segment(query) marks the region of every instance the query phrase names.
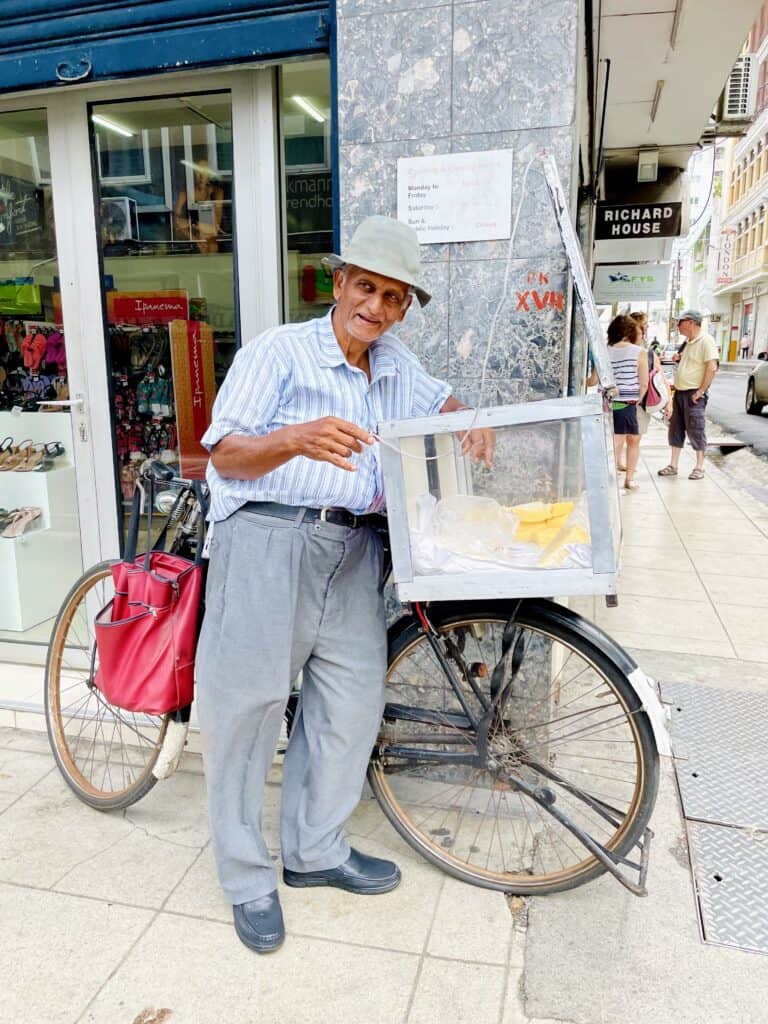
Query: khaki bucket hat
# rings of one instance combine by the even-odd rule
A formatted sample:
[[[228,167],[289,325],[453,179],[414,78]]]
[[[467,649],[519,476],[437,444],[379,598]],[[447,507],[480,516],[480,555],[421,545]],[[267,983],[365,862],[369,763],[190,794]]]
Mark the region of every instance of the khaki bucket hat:
[[[334,270],[349,264],[404,283],[411,286],[421,306],[425,306],[432,296],[420,286],[420,253],[417,235],[408,225],[393,218],[374,214],[359,224],[344,254],[327,256],[322,262]]]

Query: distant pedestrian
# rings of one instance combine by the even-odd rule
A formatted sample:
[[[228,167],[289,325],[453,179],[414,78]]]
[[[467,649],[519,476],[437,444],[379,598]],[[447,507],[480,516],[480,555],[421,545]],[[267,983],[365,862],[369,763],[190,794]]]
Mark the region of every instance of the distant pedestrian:
[[[636,490],[639,485],[634,479],[639,456],[640,432],[638,421],[638,404],[645,394],[648,383],[648,359],[646,351],[642,344],[642,327],[632,316],[619,315],[612,320],[608,328],[609,355],[618,391],[617,397],[612,404],[615,454],[618,469],[626,471],[624,486],[627,490]],[[622,455],[626,444],[626,456]]]
[[[627,473],[627,454],[625,450],[627,439],[627,434],[614,434],[616,463],[616,469],[622,473]],[[629,314],[640,329],[640,333],[638,337],[638,345],[645,345],[648,332],[648,314],[637,310]],[[637,404],[637,424],[641,439],[647,429],[650,422],[650,414],[646,412],[642,398]],[[659,361],[656,369],[663,365]],[[635,489],[630,486],[630,490]]]
[[[749,333],[745,333],[741,340],[741,358],[745,359],[749,358],[750,349],[751,345],[751,339]]]
[[[678,329],[685,339],[676,362],[672,416],[669,423],[668,436],[671,451],[669,464],[658,472],[659,477],[677,476],[679,459],[685,440],[686,435],[696,455],[696,466],[689,475],[690,480],[701,480],[704,476],[704,460],[706,449],[706,436],[705,429],[708,389],[717,371],[718,363],[717,349],[713,338],[702,331],[702,314],[695,310],[686,310],[678,320]]]

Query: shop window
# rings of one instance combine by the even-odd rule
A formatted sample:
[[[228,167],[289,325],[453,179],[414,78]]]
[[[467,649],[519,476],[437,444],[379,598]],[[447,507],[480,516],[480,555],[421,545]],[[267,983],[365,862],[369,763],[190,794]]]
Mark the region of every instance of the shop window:
[[[286,314],[289,321],[299,321],[322,315],[333,301],[331,272],[321,262],[333,249],[333,204],[330,105],[330,67],[326,58],[282,66],[280,80],[280,127],[282,142],[286,240],[285,275]]]
[[[233,359],[236,346],[235,284],[233,266],[232,188],[233,181],[231,101],[229,93],[210,93],[93,105],[91,112],[98,182],[99,235],[102,261],[117,475],[124,511],[128,510],[143,462],[159,458],[184,477],[202,477],[208,455],[198,442],[209,422],[214,395]]]
[[[0,640],[45,645],[58,607],[82,568],[71,413],[66,405],[44,405],[45,401],[68,402],[67,350],[58,301],[58,262],[50,174],[47,116],[43,109],[0,114],[0,471]],[[29,694],[11,694],[2,687],[0,700],[29,698]]]

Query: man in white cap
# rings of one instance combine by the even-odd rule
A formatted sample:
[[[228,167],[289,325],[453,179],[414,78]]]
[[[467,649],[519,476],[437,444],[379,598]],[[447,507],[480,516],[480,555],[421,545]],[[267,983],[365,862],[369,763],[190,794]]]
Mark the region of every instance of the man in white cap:
[[[419,241],[409,226],[379,215],[361,222],[343,257],[333,255],[335,305],[324,318],[270,329],[239,351],[217,397],[211,425],[202,440],[211,453],[207,476],[211,494],[212,539],[205,614],[197,657],[197,706],[202,734],[213,848],[221,885],[232,904],[237,935],[251,949],[264,953],[278,948],[285,937],[275,867],[260,827],[264,786],[273,759],[291,682],[303,671],[301,696],[284,761],[280,834],[284,883],[293,887],[332,886],[355,893],[384,894],[400,884],[397,865],[351,849],[344,835],[344,824],[358,802],[383,709],[386,648],[381,541],[369,517],[384,507],[375,431],[377,422],[463,409],[446,384],[430,377],[390,329],[404,318],[414,294],[423,307],[431,299],[420,283]],[[476,430],[464,440],[464,449],[490,466],[494,443],[492,431]]]
[[[678,328],[685,341],[674,358],[677,365],[675,370],[673,405],[668,427],[668,440],[670,447],[670,463],[658,471],[658,475],[664,477],[677,476],[679,460],[687,436],[695,455],[696,463],[688,478],[693,481],[705,478],[704,463],[706,451],[706,409],[709,389],[718,367],[718,356],[716,344],[713,338],[702,330],[702,314],[697,310],[689,309],[682,313],[678,321]]]

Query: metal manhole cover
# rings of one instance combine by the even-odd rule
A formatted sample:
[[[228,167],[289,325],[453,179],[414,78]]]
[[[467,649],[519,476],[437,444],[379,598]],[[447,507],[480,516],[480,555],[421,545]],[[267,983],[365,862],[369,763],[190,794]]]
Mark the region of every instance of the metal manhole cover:
[[[700,747],[715,746],[730,749],[736,758],[752,752],[756,756],[762,756],[768,747],[768,696],[678,682],[672,683],[665,682],[661,684],[662,699],[671,705],[671,726],[673,742],[678,738],[686,745],[693,743]]]
[[[705,941],[768,954],[768,832],[746,830],[717,825],[689,822],[688,831],[702,932]]]

